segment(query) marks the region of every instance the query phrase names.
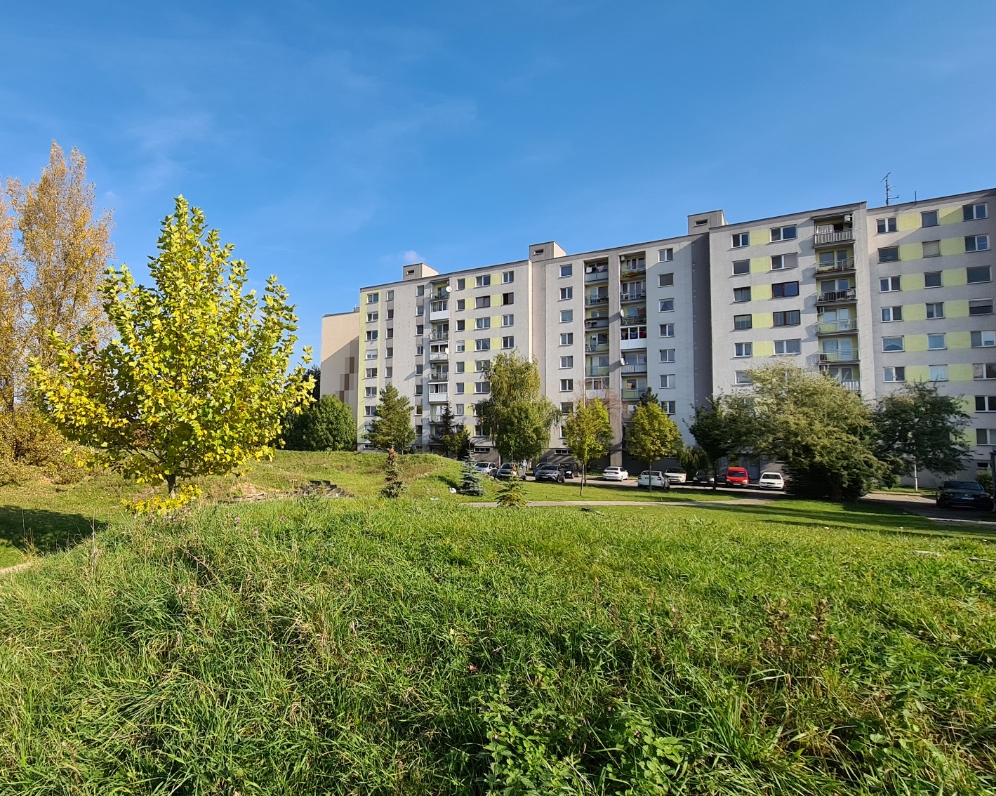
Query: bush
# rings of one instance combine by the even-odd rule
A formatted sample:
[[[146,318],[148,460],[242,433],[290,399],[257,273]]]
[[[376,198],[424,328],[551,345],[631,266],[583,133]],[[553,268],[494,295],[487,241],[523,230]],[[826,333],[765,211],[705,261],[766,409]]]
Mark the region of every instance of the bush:
[[[521,508],[526,506],[525,491],[522,482],[516,475],[512,475],[503,485],[499,490],[496,497],[497,503],[499,506],[507,508]]]
[[[82,461],[85,457],[83,449],[71,444],[36,408],[23,406],[11,412],[0,412],[0,485],[31,481],[41,476],[62,483],[72,483],[81,479],[85,472]]]
[[[994,484],[992,471],[987,469],[978,473],[976,480],[986,491],[990,496],[994,496]]]
[[[404,481],[397,452],[393,448],[389,450],[385,465],[385,485],[381,491],[382,496],[390,498],[397,498],[402,496],[407,490],[407,486]]]
[[[288,418],[283,431],[284,448],[299,451],[324,451],[355,450],[357,441],[355,423],[351,409],[335,396],[324,396],[301,412]]]
[[[461,483],[457,491],[461,494],[472,496],[484,496],[485,490],[481,473],[476,466],[476,459],[471,453],[462,464]]]

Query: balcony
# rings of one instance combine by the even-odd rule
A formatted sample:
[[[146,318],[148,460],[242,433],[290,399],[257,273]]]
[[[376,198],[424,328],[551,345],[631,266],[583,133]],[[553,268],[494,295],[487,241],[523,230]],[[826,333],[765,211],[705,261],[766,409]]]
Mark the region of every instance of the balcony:
[[[640,265],[622,265],[620,271],[620,278],[623,279],[633,278],[645,275],[646,271],[646,267],[645,263]]]
[[[610,372],[610,368],[607,366],[602,367],[590,367],[586,368],[585,375],[587,377],[601,377],[608,376]]]
[[[841,351],[837,352],[820,352],[820,365],[826,365],[836,363],[849,363],[858,362],[858,353],[855,351]]]
[[[622,374],[640,374],[647,373],[647,366],[646,362],[641,364],[624,364],[621,369]]]
[[[585,378],[585,388],[586,392],[601,392],[609,389],[609,378],[605,377],[598,377],[594,378]]]
[[[829,334],[846,333],[857,331],[857,323],[856,319],[844,319],[832,322],[820,322],[816,333],[825,335]]]
[[[432,343],[443,342],[448,341],[449,336],[448,332],[434,332],[429,335],[428,340]]]
[[[639,401],[646,389],[622,389],[622,399],[625,401]]]
[[[428,379],[430,383],[436,382],[440,382],[444,383],[448,381],[449,375],[448,371],[437,371],[433,372],[429,372]]]
[[[852,258],[841,260],[831,263],[817,263],[816,270],[817,274],[840,273],[846,273],[855,271],[855,260]]]
[[[840,380],[840,385],[846,389],[853,392],[860,392],[860,382],[856,380]]]
[[[642,301],[646,299],[646,293],[645,289],[640,291],[625,291],[620,294],[620,300],[622,303],[638,301]]]
[[[448,403],[448,392],[445,391],[441,392],[430,392],[428,395],[429,404]]]
[[[601,265],[587,266],[586,265],[584,279],[585,283],[593,283],[607,281],[608,279],[608,267],[606,263]]]
[[[594,344],[585,344],[585,352],[589,354],[594,353],[605,353],[609,351],[609,346],[607,342],[606,343]]]
[[[449,356],[449,352],[446,350],[442,351],[434,351],[430,352],[429,357],[429,362],[439,362],[448,361]]]
[[[609,324],[609,318],[590,318],[585,320],[585,329],[597,329],[608,328]]]
[[[846,302],[854,302],[856,299],[856,288],[852,288],[845,290],[832,291],[819,294],[817,300],[817,304],[828,304]]]
[[[835,245],[854,241],[854,229],[835,230],[818,227],[814,237],[814,246],[818,246]]]
[[[430,309],[429,318],[430,322],[446,320],[449,318],[448,304],[448,300],[437,301],[435,300],[430,303]]]
[[[647,314],[644,308],[642,312],[636,313],[629,313],[621,315],[620,322],[622,326],[642,325],[646,323]]]
[[[593,306],[606,305],[609,301],[609,297],[607,294],[603,295],[599,294],[586,294],[585,299],[585,306]]]

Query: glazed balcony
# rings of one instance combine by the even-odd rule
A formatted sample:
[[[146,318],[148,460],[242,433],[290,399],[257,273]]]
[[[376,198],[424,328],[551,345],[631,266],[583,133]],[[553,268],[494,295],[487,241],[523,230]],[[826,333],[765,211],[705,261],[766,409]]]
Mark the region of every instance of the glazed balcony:
[[[646,272],[646,267],[645,262],[641,264],[623,264],[620,269],[620,279],[629,279],[644,276]]]
[[[584,279],[585,283],[594,283],[608,281],[608,264],[600,264],[598,265],[585,266],[585,270]]]
[[[441,351],[431,351],[429,354],[429,362],[441,362],[448,361],[449,355],[448,349]]]
[[[603,294],[599,293],[589,293],[585,295],[585,306],[591,307],[594,306],[607,305],[609,301],[609,297],[607,293]]]
[[[856,288],[850,288],[845,290],[832,291],[820,293],[817,299],[817,304],[820,305],[842,303],[853,303],[856,299]]]
[[[641,301],[645,301],[646,297],[646,292],[645,288],[640,290],[634,290],[621,292],[620,297],[621,304],[622,303]]]

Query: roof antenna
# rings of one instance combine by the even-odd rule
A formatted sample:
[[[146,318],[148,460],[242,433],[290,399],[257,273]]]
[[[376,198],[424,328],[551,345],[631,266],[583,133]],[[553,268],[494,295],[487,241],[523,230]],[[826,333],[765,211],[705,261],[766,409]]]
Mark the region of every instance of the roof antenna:
[[[893,194],[891,188],[890,179],[891,172],[888,172],[882,180],[885,184],[885,202],[886,206],[889,206],[892,200],[900,198]]]

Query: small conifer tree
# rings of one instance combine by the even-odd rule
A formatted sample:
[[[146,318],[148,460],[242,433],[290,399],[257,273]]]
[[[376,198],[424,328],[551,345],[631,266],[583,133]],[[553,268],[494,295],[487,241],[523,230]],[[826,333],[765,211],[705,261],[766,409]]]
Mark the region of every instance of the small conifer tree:
[[[522,508],[526,506],[525,495],[525,491],[521,480],[514,474],[498,491],[496,500],[499,506],[507,508]]]
[[[382,496],[390,498],[397,498],[403,495],[407,490],[407,486],[403,479],[398,455],[393,447],[389,450],[385,466],[385,485],[381,492]]]
[[[482,496],[486,493],[483,482],[483,476],[476,466],[477,462],[472,452],[464,461],[462,465],[462,479],[458,491],[461,495]]]

